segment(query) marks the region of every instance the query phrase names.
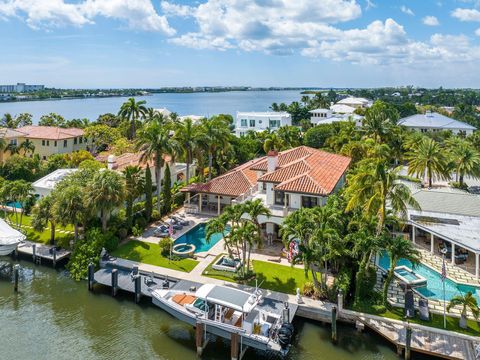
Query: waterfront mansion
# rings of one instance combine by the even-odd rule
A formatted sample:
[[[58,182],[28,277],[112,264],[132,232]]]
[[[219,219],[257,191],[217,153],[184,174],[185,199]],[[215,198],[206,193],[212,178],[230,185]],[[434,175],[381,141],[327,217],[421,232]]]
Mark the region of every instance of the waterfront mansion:
[[[235,134],[237,137],[245,135],[249,131],[260,132],[266,130],[276,131],[283,126],[288,126],[292,125],[292,119],[290,114],[286,112],[237,112],[236,117],[235,130]]]
[[[185,208],[187,212],[207,214],[220,214],[226,206],[252,199],[260,199],[265,206],[269,208],[272,214],[269,218],[259,218],[259,222],[263,225],[265,233],[278,238],[278,230],[283,220],[290,212],[305,207],[321,206],[325,204],[328,196],[336,192],[344,185],[346,172],[350,164],[351,159],[347,157],[304,146],[294,148],[280,152],[270,151],[268,155],[248,162],[230,171],[207,182],[192,184],[182,189],[186,194]]]
[[[12,153],[8,146],[10,144],[19,147],[26,140],[31,141],[35,147],[34,154],[39,154],[41,159],[46,160],[50,155],[57,154],[70,153],[79,150],[88,150],[88,139],[84,137],[84,130],[76,128],[64,128],[48,126],[40,126],[30,125],[15,129],[0,128],[0,135],[5,141],[5,148],[0,153],[0,162],[5,161]],[[32,153],[28,154],[31,158]]]

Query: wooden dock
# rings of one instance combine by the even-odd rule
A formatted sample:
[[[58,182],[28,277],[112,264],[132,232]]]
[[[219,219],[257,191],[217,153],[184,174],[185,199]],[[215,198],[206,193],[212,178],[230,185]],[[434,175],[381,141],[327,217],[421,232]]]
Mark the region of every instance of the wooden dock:
[[[64,260],[70,257],[71,253],[70,251],[63,249],[59,249],[52,245],[46,245],[41,243],[37,243],[28,241],[24,241],[18,245],[16,252],[19,254],[30,256],[35,263],[40,263],[45,260],[51,262],[55,266],[59,262]]]
[[[340,316],[349,320],[354,320],[361,323],[365,326],[377,333],[392,343],[397,346],[397,351],[400,355],[406,348],[406,341],[407,325],[412,331],[411,336],[410,349],[413,351],[426,354],[448,359],[469,360],[475,360],[475,345],[480,339],[470,336],[420,325],[376,316],[347,310],[343,310]]]

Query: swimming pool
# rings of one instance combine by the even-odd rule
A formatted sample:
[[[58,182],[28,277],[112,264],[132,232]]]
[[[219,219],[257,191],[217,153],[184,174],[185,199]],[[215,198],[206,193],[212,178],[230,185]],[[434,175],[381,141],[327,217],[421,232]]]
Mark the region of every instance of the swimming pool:
[[[191,229],[174,241],[175,244],[179,244],[183,243],[192,244],[196,247],[195,253],[207,251],[211,249],[216,243],[222,239],[224,235],[221,233],[216,233],[210,238],[210,242],[207,244],[206,235],[206,223],[200,223]]]
[[[414,272],[427,279],[427,286],[417,287],[414,289],[425,297],[438,300],[443,300],[443,287],[441,274],[422,264],[418,264],[414,269]],[[470,291],[476,298],[479,303],[480,301],[480,288],[473,286],[458,284],[447,278],[445,281],[445,299],[448,301],[457,295],[463,295]],[[385,269],[390,269],[390,259],[387,253],[383,252],[379,259],[379,266]],[[405,259],[400,259],[395,266],[406,266],[413,269],[411,262]]]
[[[12,207],[19,209],[23,208],[21,203],[17,201],[15,202],[10,201],[5,204],[5,205],[14,208]]]

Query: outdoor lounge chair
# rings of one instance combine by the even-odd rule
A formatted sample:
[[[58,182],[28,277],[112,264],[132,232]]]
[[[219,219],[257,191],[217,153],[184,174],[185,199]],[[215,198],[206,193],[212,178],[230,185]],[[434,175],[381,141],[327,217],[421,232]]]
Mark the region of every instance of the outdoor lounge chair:
[[[411,289],[407,289],[406,293],[405,294],[405,317],[408,318],[412,318],[415,316],[414,299],[413,292]]]
[[[180,218],[181,217],[176,216],[172,216],[172,220],[173,218],[176,222],[177,223],[183,226],[187,226],[191,223],[188,220]]]

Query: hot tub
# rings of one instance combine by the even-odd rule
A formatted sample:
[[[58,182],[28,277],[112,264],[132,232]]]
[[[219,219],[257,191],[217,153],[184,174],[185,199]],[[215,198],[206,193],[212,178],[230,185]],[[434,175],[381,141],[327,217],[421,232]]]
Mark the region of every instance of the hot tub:
[[[179,243],[181,244],[174,244],[173,248],[172,249],[172,253],[177,256],[184,257],[193,257],[193,255],[196,249],[195,245],[191,244],[183,243]]]
[[[428,280],[424,277],[414,272],[413,270],[406,266],[402,265],[403,266],[399,266],[395,267],[394,272],[395,276],[401,281],[406,284],[412,286],[422,286],[426,285],[427,281]]]

